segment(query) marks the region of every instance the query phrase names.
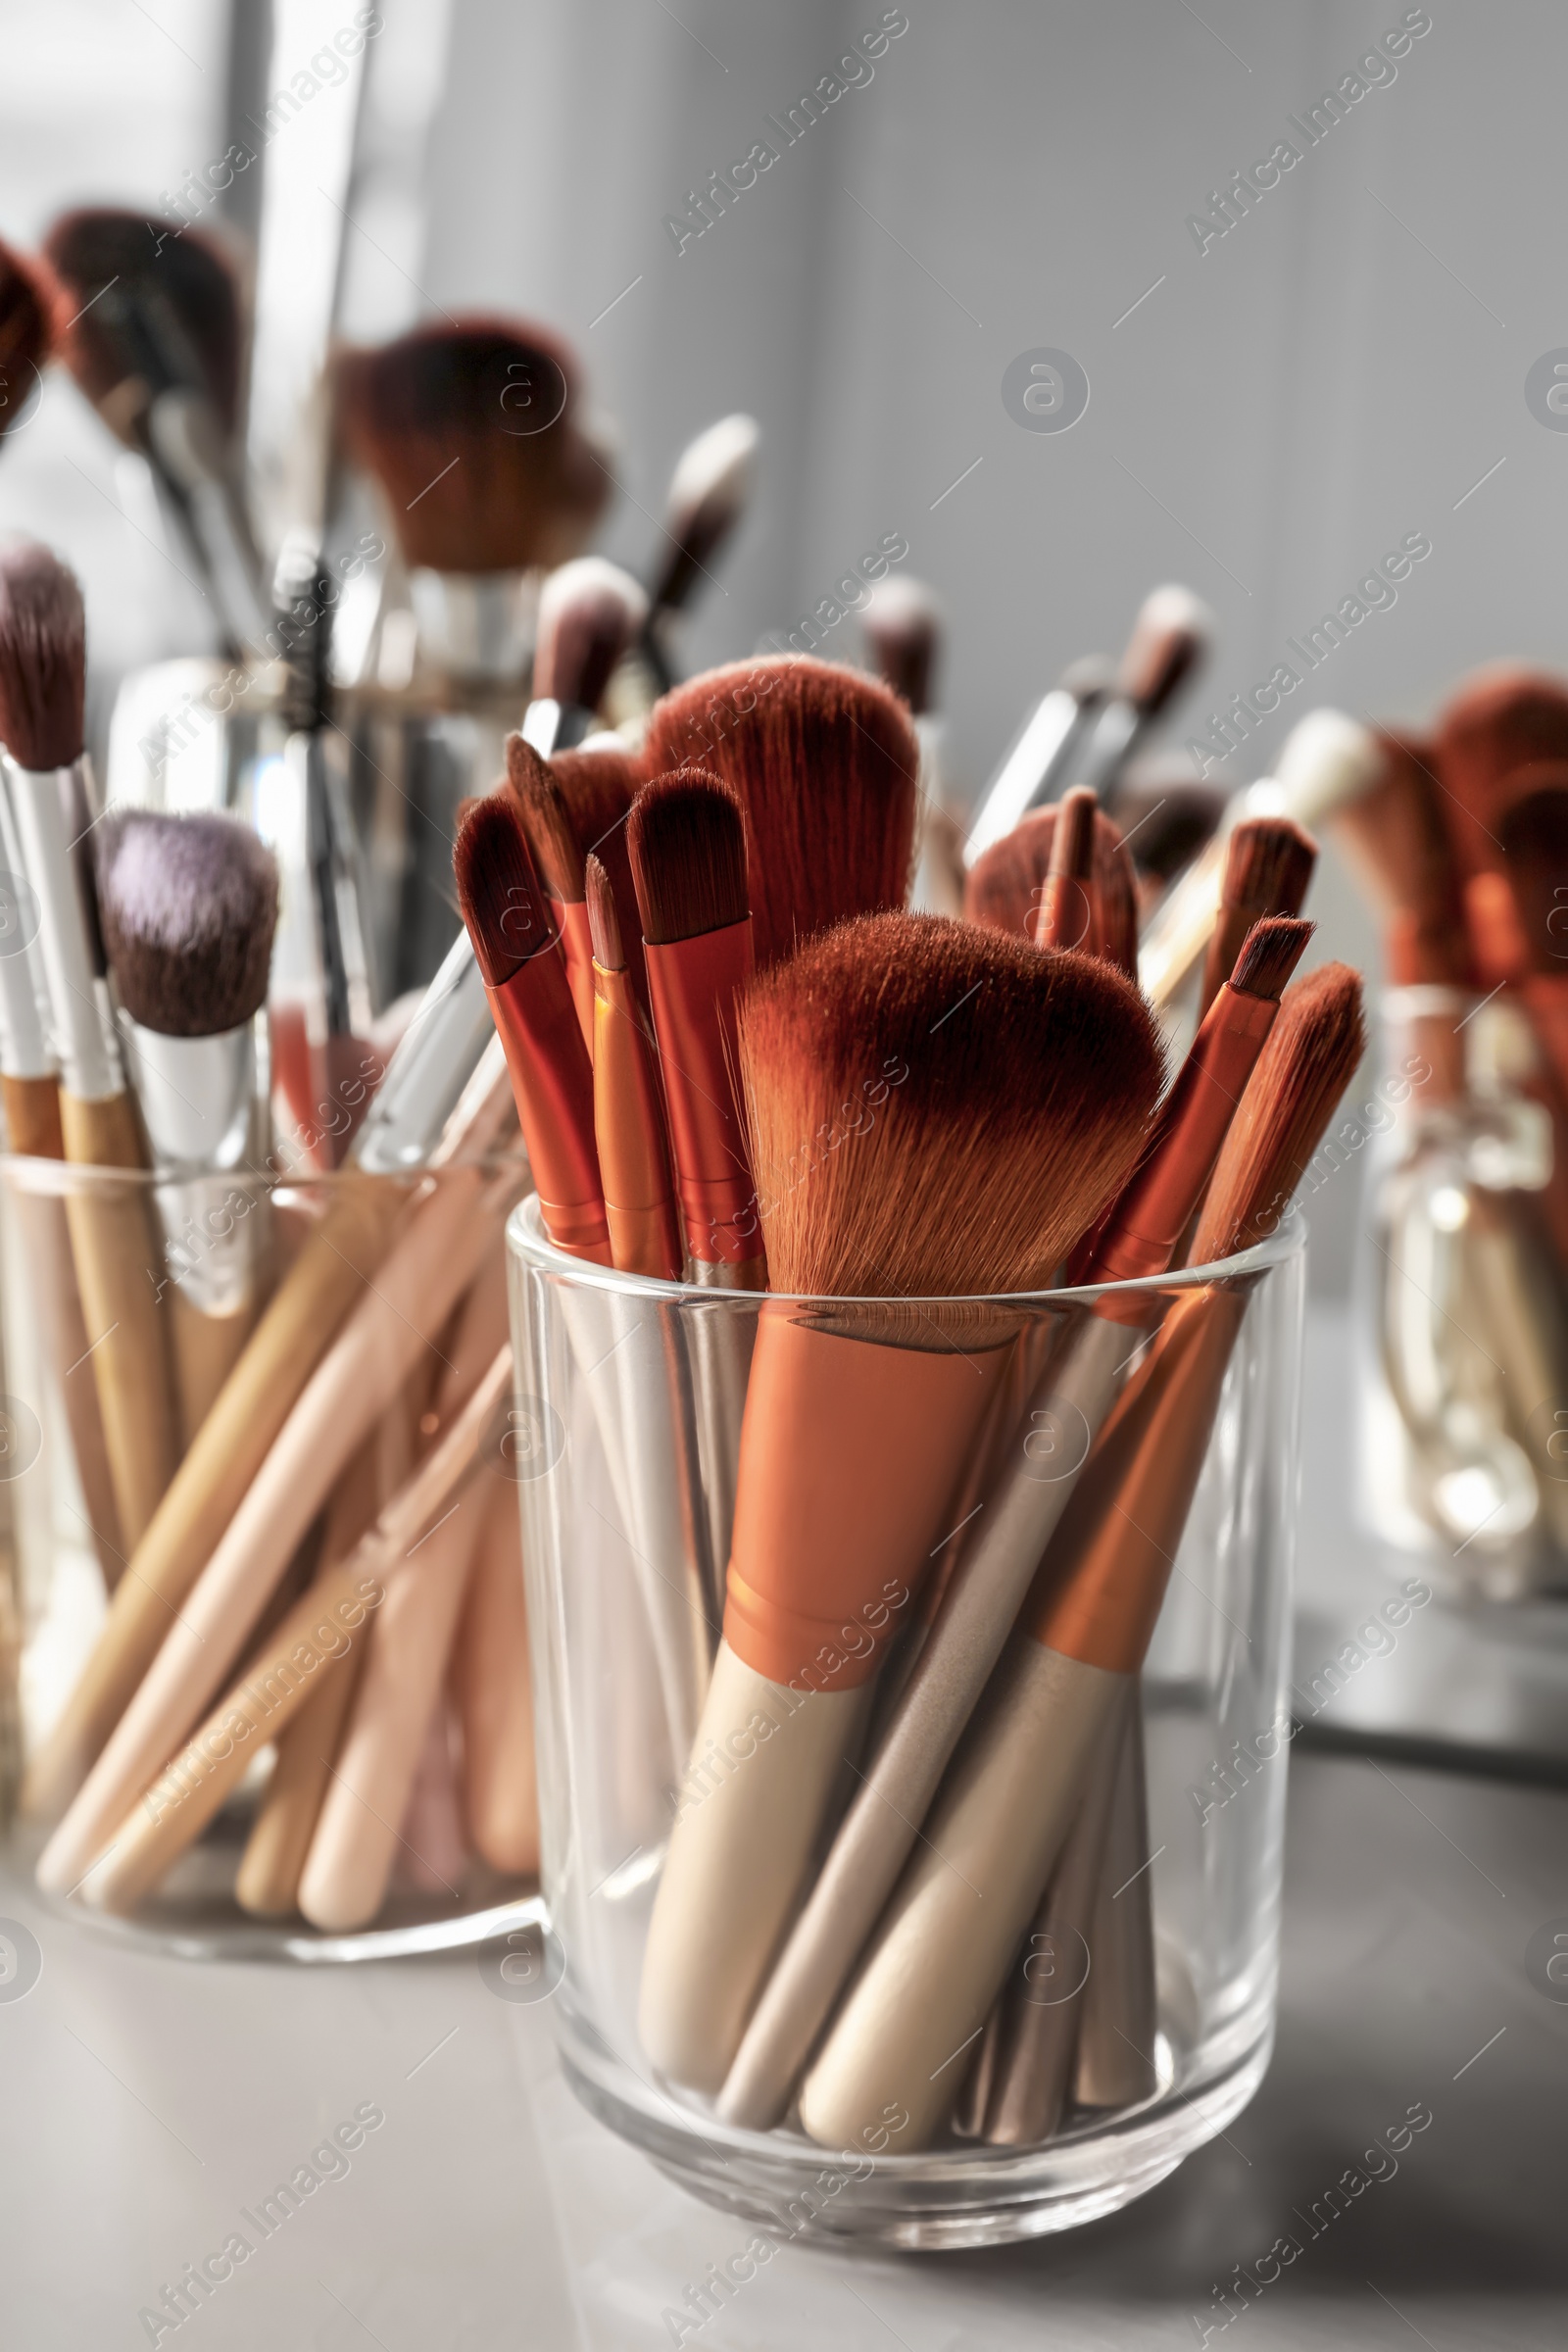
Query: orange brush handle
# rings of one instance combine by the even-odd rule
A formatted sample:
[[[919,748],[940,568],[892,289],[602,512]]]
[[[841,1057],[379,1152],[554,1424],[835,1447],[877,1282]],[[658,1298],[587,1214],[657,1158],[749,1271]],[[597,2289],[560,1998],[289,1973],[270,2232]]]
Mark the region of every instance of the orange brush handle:
[[[585,1047],[591,1057],[594,1051],[594,1012],[595,997],[591,933],[586,901],[566,902],[551,899],[550,904],[558,926],[572,1000],[576,1009]]]
[[[1109,1671],[1136,1674],[1148,1650],[1202,1465],[1229,1358],[1247,1307],[1246,1293],[1231,1288],[1185,1294],[1173,1306],[1148,1356],[1122,1395],[1067,1506],[1020,1622],[1036,1641],[1063,1655]]]
[[[596,994],[593,1062],[594,1128],[613,1262],[618,1269],[665,1280],[678,1280],[683,1268],[668,1164],[662,1112],[651,1046],[641,1024],[628,972],[607,970],[595,960],[591,969]]]
[[[546,1229],[555,1245],[571,1254],[609,1266],[612,1257],[594,1138],[592,1075],[562,956],[554,944],[532,957],[506,983],[486,990],[508,1063],[514,1099]]]
[[[742,1429],[732,1549],[723,1629],[728,1645],[742,1661],[774,1683],[844,1691],[866,1682],[948,1531],[948,1514],[982,1415],[1006,1362],[1006,1348],[943,1355],[850,1339],[812,1327],[786,1301],[769,1301],[760,1311]]]
[[[751,916],[741,922],[681,941],[646,947],[650,996],[662,1060],[682,1216],[690,1254],[703,1263],[741,1263],[761,1255],[754,1187],[732,1074],[736,1067],[736,1004],[755,963]]]
[[[1139,1280],[1164,1271],[1205,1186],[1243,1092],[1278,1011],[1277,1003],[1233,990],[1227,982],[1217,994],[1160,1112],[1157,1141],[1117,1203],[1096,1249],[1092,1281]]]

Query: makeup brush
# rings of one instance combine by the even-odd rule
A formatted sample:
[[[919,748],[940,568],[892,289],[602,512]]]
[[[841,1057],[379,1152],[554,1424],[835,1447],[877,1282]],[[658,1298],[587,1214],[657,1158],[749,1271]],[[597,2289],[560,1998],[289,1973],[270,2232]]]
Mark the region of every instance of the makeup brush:
[[[1001,1652],[1039,1560],[1071,1494],[1076,1471],[1066,1459],[1069,1446],[1080,1467],[1117,1395],[1140,1331],[1159,1315],[1158,1298],[1104,1299],[1068,1334],[1038,1374],[996,1481],[949,1578],[939,1610],[749,2025],[717,2105],[725,2120],[763,2130],[782,2115],[797,2077],[906,1860],[939,1782]],[[1162,1104],[1155,1141],[1099,1227],[1083,1281],[1151,1279],[1163,1272],[1208,1179],[1235,1102],[1276,1014],[1278,998],[1311,926],[1282,921],[1257,927]],[[1106,964],[1093,962],[1110,986],[1127,986]],[[1060,956],[1042,958],[1048,971],[1064,962]]]
[[[738,663],[710,671],[662,699],[651,716],[644,748],[644,768],[655,775],[693,765],[714,774],[736,792],[745,812],[756,962],[760,972],[821,929],[853,915],[902,906],[909,882],[920,752],[908,717],[886,688],[856,671],[802,659]]]
[[[67,814],[91,798],[83,760],[85,643],[80,592],[73,575],[46,548],[20,542],[0,553],[0,734],[5,743],[4,775],[29,885],[38,900],[40,959],[47,979],[51,1022],[62,1061],[61,1127],[68,1158],[97,1166],[138,1171],[144,1163],[140,1133],[105,997],[93,973],[96,911],[84,898]],[[166,1324],[146,1270],[158,1260],[147,1201],[134,1182],[124,1186],[83,1187],[68,1195],[67,1213],[122,1537],[131,1545],[140,1540],[174,1467],[176,1447]]]
[[[911,2145],[929,2145],[959,2086],[946,2061],[982,2026],[1066,1838],[1097,1744],[1130,1694],[1148,1645],[1201,1468],[1232,1347],[1247,1307],[1247,1286],[1190,1291],[1173,1306],[1150,1354],[1126,1390],[1054,1535],[981,1721],[956,1761],[908,1868],[801,2091],[801,2119],[810,2137],[847,2146],[888,2098],[899,2098],[910,2118]],[[1292,1013],[1246,1115],[1239,1114],[1211,1193],[1212,1232],[1234,1246],[1257,1220],[1276,1220],[1362,1050],[1358,978],[1332,965],[1306,983],[1307,1004]],[[1235,1187],[1238,1165],[1256,1170],[1263,1196]]]
[[[594,729],[596,713],[614,667],[641,630],[649,611],[645,592],[629,574],[601,557],[581,557],[550,573],[541,590],[531,701],[521,728],[526,741],[545,758],[578,745]]]
[[[401,1579],[418,1574],[418,1540],[475,1474],[484,1430],[512,1378],[510,1348],[497,1359],[465,1409],[350,1556],[323,1572],[191,1737],[171,1754],[140,1801],[126,1811],[81,1892],[92,1907],[118,1915],[128,1913],[160,1883],[239,1784],[263,1743],[276,1739],[309,1699],[321,1678],[343,1673],[386,1598]]]
[[[603,455],[581,426],[575,366],[564,346],[543,329],[521,320],[466,314],[455,321],[428,322],[378,348],[344,353],[335,370],[340,430],[347,453],[379,486],[407,565],[422,654],[432,665],[464,679],[511,680],[524,672],[533,625],[533,573],[562,564],[585,544],[613,485]]]
[[[522,1186],[520,1170],[454,1169],[396,1240],[371,1284],[301,1392],[85,1779],[39,1860],[39,1884],[58,1890],[73,1886],[168,1756],[177,1747],[238,1658],[298,1544],[356,1448],[438,1336]]]
[[[78,386],[117,439],[149,464],[163,506],[203,572],[230,651],[265,653],[270,614],[242,487],[237,432],[242,402],[245,328],[235,269],[218,242],[194,227],[172,235],[168,222],[125,211],[100,208],[75,210],[58,219],[46,238],[45,252],[62,285],[60,353]]]
[[[1519,770],[1539,764],[1568,761],[1568,685],[1554,674],[1500,662],[1471,673],[1441,711],[1434,733],[1437,773],[1443,792],[1442,810],[1465,875],[1502,868],[1504,859],[1496,820],[1505,803],[1517,797],[1513,782]]]
[[[666,495],[662,548],[650,579],[648,611],[638,645],[653,674],[656,694],[667,691],[673,682],[669,649],[672,622],[684,612],[734,532],[753,495],[760,431],[754,417],[737,412],[707,427],[686,447],[676,465]]]
[[[1131,760],[1108,794],[1105,808],[1124,835],[1135,867],[1141,915],[1150,914],[1164,891],[1206,846],[1221,820],[1227,795],[1220,786],[1200,781],[1186,756],[1155,753]]]
[[[1091,881],[1096,846],[1096,797],[1090,788],[1076,785],[1065,794],[1057,807],[1049,859],[1031,936],[1039,948],[1056,950],[1079,948],[1093,953],[1093,919]]]
[[[385,1256],[398,1226],[440,1207],[440,1195],[411,1203],[408,1190],[386,1178],[482,1157],[497,1148],[510,1093],[480,977],[466,938],[454,947],[390,1061],[330,1207],[282,1280],[187,1452],[117,1589],[106,1622],[56,1722],[34,1751],[23,1794],[27,1811],[49,1819],[72,1797],[154,1658],[183,1600],[222,1536],[310,1377]]]
[[[737,1008],[754,961],[744,820],[737,797],[717,779],[694,768],[652,780],[636,797],[625,834],[645,943],[646,965],[691,1278],[704,1287],[757,1291],[767,1287],[756,1199],[738,1097]],[[751,1360],[753,1326],[728,1311],[688,1316],[712,1568],[720,1576],[730,1551],[741,1424]]]
[[[657,1066],[630,989],[618,919],[606,868],[592,853],[585,863],[596,998],[593,1065],[595,1132],[613,1264],[619,1269],[668,1282],[680,1280],[685,1256],[678,1231]]]
[[[1192,592],[1176,584],[1156,588],[1141,607],[1118,669],[1115,693],[1099,715],[1082,760],[1082,780],[1101,798],[1112,790],[1120,773],[1207,656],[1215,626],[1212,614]],[[1037,789],[1035,804],[1046,796]]]
[[[1275,773],[1231,797],[1216,835],[1164,895],[1144,935],[1140,955],[1140,978],[1157,1011],[1171,1005],[1203,956],[1217,917],[1229,834],[1243,817],[1264,815],[1287,818],[1308,831],[1379,784],[1385,772],[1385,754],[1372,731],[1338,711],[1325,708],[1308,712],[1295,727],[1282,748]]]
[[[594,1132],[592,1074],[548,901],[533,864],[519,815],[509,795],[492,795],[472,805],[460,825],[453,858],[459,901],[503,1045],[546,1230],[557,1247],[601,1265],[612,1263]]]
[[[968,920],[1030,938],[1049,871],[1057,819],[1057,805],[1033,810],[976,860],[964,881],[963,913]],[[1136,978],[1137,939],[1136,884],[1128,855],[1116,826],[1102,810],[1095,811],[1093,860],[1088,894],[1092,911],[1092,950]]]
[[[966,870],[1015,828],[1030,811],[1050,803],[1064,785],[1101,713],[1116,689],[1115,667],[1102,657],[1092,657],[1070,665],[1057,684],[1033,710],[979,805],[968,830],[962,853]]]
[[[465,1828],[471,1847],[492,1869],[511,1875],[538,1873],[540,1834],[528,1633],[518,1497],[510,1479],[501,1479],[490,1495],[453,1656],[450,1685],[462,1729],[461,1790]]]
[[[247,1167],[259,1148],[255,1017],[265,1002],[277,905],[277,870],[271,855],[249,828],[226,814],[112,810],[96,833],[101,922],[137,1081],[138,1099],[158,1170],[178,1179],[157,1195],[172,1271],[173,1360],[188,1445],[254,1325],[265,1219],[249,1218],[224,1240],[214,1239],[210,1211],[220,1210],[228,1190],[221,1172]],[[187,1237],[193,1230],[205,1238],[193,1249]]]
[[[798,1901],[847,1752],[853,1752],[882,1647],[942,1530],[973,1438],[1005,1365],[1018,1319],[986,1299],[1036,1285],[1066,1251],[1137,1154],[1157,1081],[1157,1055],[1145,1010],[1130,985],[1098,961],[1053,955],[938,918],[884,913],[840,926],[754,983],[740,1013],[740,1054],[770,1276],[784,1297],[762,1305],[746,1408],[723,1633],[649,1930],[639,2014],[644,2051],[675,2081],[712,2091],[722,2082],[775,1947]]]
[[[1239,821],[1228,837],[1217,919],[1208,943],[1197,1002],[1197,1017],[1200,1021],[1230,973],[1243,943],[1255,922],[1268,916],[1298,916],[1316,864],[1317,849],[1313,840],[1289,818],[1261,816]]]
[[[507,771],[537,869],[550,900],[587,1050],[592,1055],[594,1021],[593,956],[586,903],[586,858],[597,854],[609,876],[618,914],[628,915],[634,904],[626,838],[626,818],[639,777],[631,755],[610,750],[559,752],[548,761],[516,731],[507,738]],[[636,995],[643,1000],[645,977],[635,924],[622,922]]]
[[[942,612],[934,592],[924,582],[905,575],[889,575],[875,584],[861,613],[861,627],[878,676],[909,710],[921,752],[913,877],[908,898],[911,910],[957,915],[963,910],[963,830],[945,804],[935,688],[942,637]]]
[[[51,354],[59,292],[46,266],[0,241],[0,439],[16,426]]]

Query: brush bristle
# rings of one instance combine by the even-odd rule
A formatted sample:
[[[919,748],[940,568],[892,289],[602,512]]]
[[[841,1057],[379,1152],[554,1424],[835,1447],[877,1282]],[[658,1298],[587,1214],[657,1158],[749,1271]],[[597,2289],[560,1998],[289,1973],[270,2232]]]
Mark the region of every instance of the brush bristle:
[[[934,591],[915,578],[894,576],[883,579],[872,591],[862,613],[861,625],[879,675],[890,690],[904,701],[914,717],[926,714],[933,706],[936,663],[941,640],[941,612]]]
[[[1159,1085],[1160,1055],[1148,1006],[1126,980],[1103,963],[1070,954],[1043,956],[1023,943],[941,917],[884,913],[844,923],[752,984],[741,1009],[740,1054],[751,1147],[771,1280],[782,1291],[853,1298],[952,1298],[1024,1290],[1043,1284],[1136,1164]]]
[[[509,793],[491,793],[473,805],[460,825],[454,849],[454,869],[460,906],[484,979],[491,987],[502,987],[535,955],[551,947],[559,935],[548,899],[533,862],[519,813]]]
[[[687,603],[698,581],[735,526],[752,494],[760,431],[755,418],[737,413],[720,419],[696,437],[682,453],[671,478],[666,504],[666,546],[652,602],[661,611],[678,611]]]
[[[508,782],[517,804],[531,853],[549,895],[565,904],[581,903],[585,897],[584,852],[576,835],[561,785],[552,767],[518,732],[507,738],[506,751]]]
[[[1385,761],[1382,779],[1368,793],[1340,810],[1333,821],[1337,844],[1388,927],[1389,979],[1395,984],[1473,985],[1476,971],[1457,861],[1444,813],[1435,743],[1407,733],[1380,729],[1377,740]]]
[[[618,915],[609,875],[603,862],[591,853],[586,861],[586,893],[590,931],[594,959],[607,972],[619,972],[625,968]]]
[[[60,282],[63,300],[57,327],[63,357],[81,389],[127,442],[136,406],[112,399],[122,385],[136,382],[149,394],[176,385],[204,392],[228,436],[237,427],[243,371],[244,328],[235,270],[220,245],[195,227],[172,232],[168,220],[104,207],[70,211],[55,222],[45,241],[45,255]]]
[[[641,789],[633,803],[627,829],[629,858],[644,939],[650,944],[668,944],[738,923],[749,913],[747,858],[743,811],[736,794],[716,777],[696,768],[655,778]]]
[[[1097,806],[1095,793],[1086,786],[1074,786],[1060,800],[1051,846],[1050,862],[1032,934],[1036,946],[1054,950],[1080,949],[1094,953],[1094,907],[1088,883],[1095,858]]]
[[[646,594],[630,574],[600,557],[582,557],[558,568],[545,582],[540,601],[533,679],[533,695],[596,710],[613,668],[641,629],[649,609]]]
[[[1097,805],[1095,793],[1088,786],[1073,786],[1058,804],[1058,820],[1052,842],[1049,874],[1058,879],[1087,880],[1094,864]]]
[[[1383,755],[1373,731],[1338,710],[1326,707],[1308,712],[1294,727],[1282,747],[1273,774],[1284,811],[1308,828],[1374,787],[1383,774]]]
[[[45,267],[0,241],[0,391],[5,401],[0,413],[0,437],[14,427],[53,348],[54,322],[59,290]]]
[[[69,764],[81,755],[84,737],[85,633],[81,591],[74,574],[51,551],[37,542],[20,541],[0,549],[0,739],[22,768],[44,770]]]
[[[887,689],[858,672],[808,660],[742,662],[705,674],[661,700],[650,718],[644,762],[654,774],[693,765],[710,770],[735,789],[746,816],[749,880],[759,969],[791,953],[797,943],[854,914],[902,906],[910,876],[919,749],[908,717]]]
[[[376,349],[349,352],[337,364],[337,388],[343,437],[350,456],[380,483],[407,563],[447,572],[467,573],[555,566],[574,555],[587,538],[610,494],[612,476],[577,424],[576,368],[564,345],[526,321],[474,316],[419,327]]]
[[[638,993],[646,997],[645,959],[627,844],[627,817],[641,775],[631,753],[610,748],[562,752],[547,763],[515,734],[508,740],[509,780],[516,797],[532,851],[550,895],[564,903],[582,903],[586,895],[585,861],[590,853],[596,854],[609,876],[618,914],[626,957]]]
[[[1366,1047],[1360,975],[1342,963],[1330,963],[1317,969],[1286,993],[1272,1030],[1248,1084],[1216,1164],[1190,1256],[1195,1265],[1212,1264],[1262,1240],[1276,1228]]]
[[[1235,827],[1228,845],[1221,903],[1227,907],[1251,908],[1270,914],[1298,914],[1316,863],[1317,846],[1310,836],[1288,817],[1262,817],[1244,820]]]
[[[1190,863],[1218,828],[1226,798],[1223,788],[1198,781],[1187,759],[1163,755],[1133,762],[1107,798],[1107,808],[1124,835],[1136,873],[1164,884]]]
[[[1251,927],[1238,955],[1228,984],[1234,992],[1277,1003],[1316,926],[1305,919],[1281,916],[1262,918]]]
[[[98,901],[105,945],[122,1005],[133,1020],[149,1030],[182,1038],[221,1034],[249,1021],[266,1002],[278,899],[277,861],[251,827],[222,813],[169,814],[134,808],[110,811],[95,831]]]
[[[977,860],[965,880],[963,912],[967,921],[1029,939],[1051,860],[1057,820],[1056,805],[1032,811]],[[1093,877],[1104,957],[1135,978],[1137,943],[1136,889],[1128,853],[1115,824],[1102,811],[1095,812]]]
[[[1118,671],[1118,690],[1149,718],[1163,710],[1203,659],[1215,627],[1211,613],[1192,592],[1176,584],[1153,590],[1140,610]]]
[[[1519,797],[1495,818],[1495,828],[1531,970],[1562,974],[1568,955],[1568,762],[1535,764],[1516,775]]]
[[[1516,796],[1519,770],[1568,760],[1568,687],[1555,675],[1513,663],[1495,663],[1469,676],[1442,711],[1436,732],[1437,773],[1445,795],[1442,810],[1465,875],[1500,865],[1495,818],[1503,804]]]

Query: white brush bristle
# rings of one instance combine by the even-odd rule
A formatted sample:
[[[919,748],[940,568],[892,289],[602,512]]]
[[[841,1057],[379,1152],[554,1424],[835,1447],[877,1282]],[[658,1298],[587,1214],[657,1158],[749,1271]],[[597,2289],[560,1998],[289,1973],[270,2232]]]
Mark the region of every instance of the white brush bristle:
[[[720,497],[732,505],[744,504],[750,494],[761,431],[755,417],[739,413],[724,416],[696,437],[681,454],[671,478],[667,503],[669,511],[682,518]]]
[[[1385,770],[1385,757],[1372,731],[1343,712],[1326,707],[1307,713],[1285,740],[1274,772],[1281,811],[1310,829],[1337,808],[1362,796],[1378,782]]]

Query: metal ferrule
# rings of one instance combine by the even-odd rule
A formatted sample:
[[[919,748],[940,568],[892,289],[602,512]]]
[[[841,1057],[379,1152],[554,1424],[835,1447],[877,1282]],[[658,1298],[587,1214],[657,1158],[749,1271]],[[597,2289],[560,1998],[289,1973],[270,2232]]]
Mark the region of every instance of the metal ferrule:
[[[1100,698],[1084,698],[1065,687],[1056,687],[1038,704],[990,787],[965,842],[963,857],[965,868],[971,868],[985,850],[1008,833],[1029,809],[1050,800],[1065,779],[1092,720],[1101,708]]]
[[[482,573],[447,573],[417,566],[409,575],[409,593],[417,627],[420,652],[430,666],[466,680],[503,683],[523,678],[529,669],[536,628],[540,579],[538,572],[510,570]]]
[[[106,991],[96,977],[92,943],[94,927],[73,853],[75,844],[68,814],[89,798],[85,760],[47,772],[24,769],[6,753],[4,768],[24,876],[38,903],[38,953],[47,992],[48,1021],[66,1089],[82,1101],[100,1101],[123,1092],[123,1075]]]
[[[524,741],[544,759],[550,759],[557,751],[577,748],[597,729],[596,714],[580,706],[561,703],[547,696],[530,701],[520,730]]]
[[[466,931],[453,943],[391,1059],[354,1145],[351,1160],[370,1173],[389,1174],[416,1168],[428,1159],[482,1055],[494,1030],[486,991]]]
[[[251,1145],[257,1090],[257,1064],[254,1022],[248,1021],[229,1031],[202,1037],[172,1036],[149,1029],[123,1015],[122,1025],[148,1136],[159,1170],[214,1172],[242,1165]]]

